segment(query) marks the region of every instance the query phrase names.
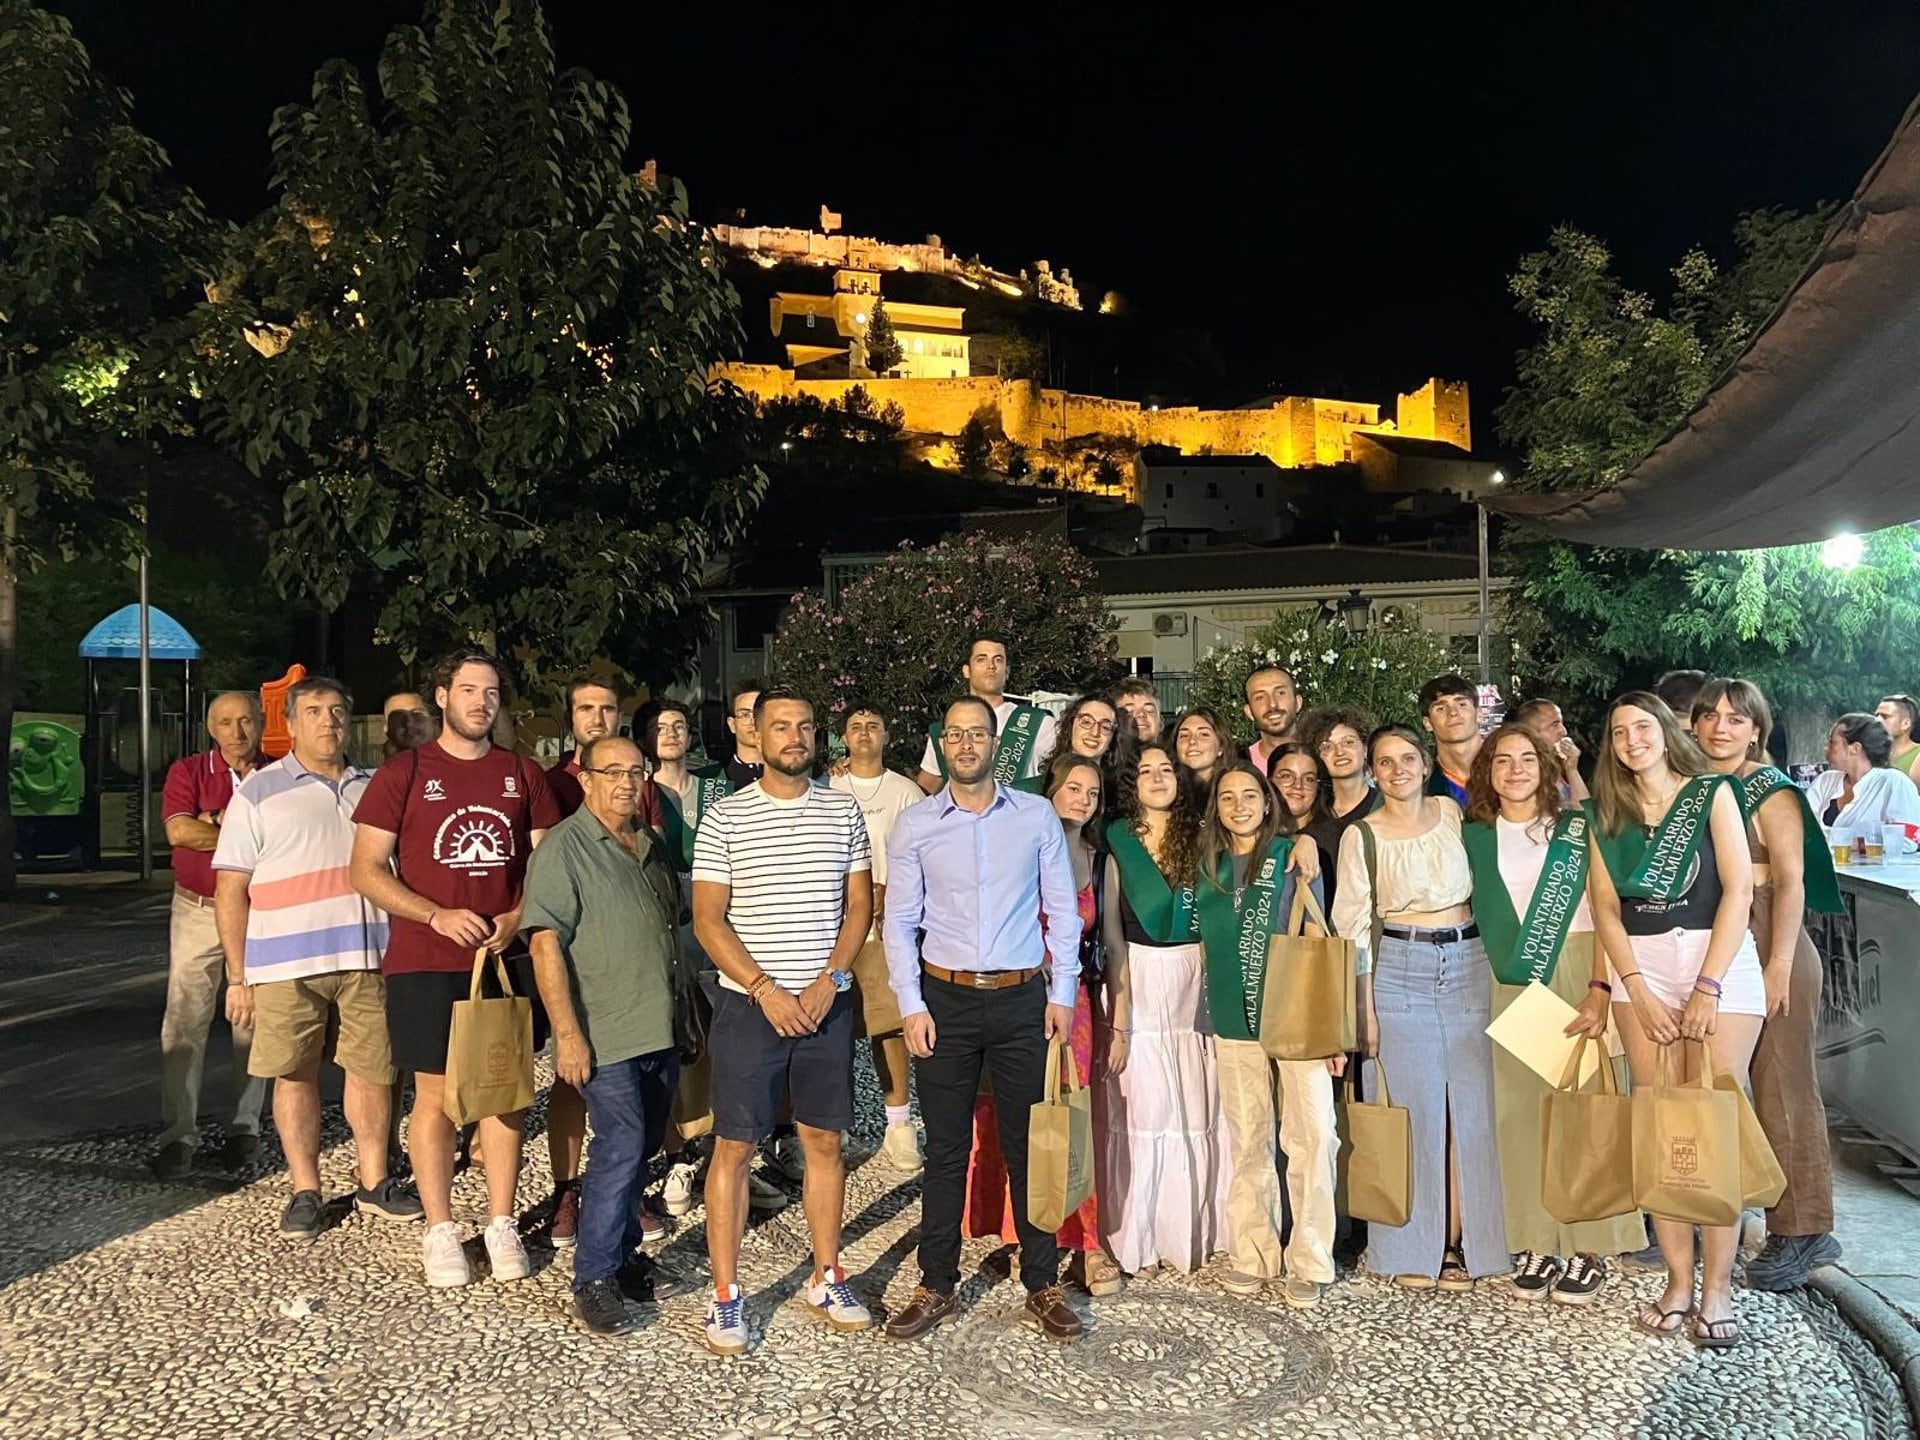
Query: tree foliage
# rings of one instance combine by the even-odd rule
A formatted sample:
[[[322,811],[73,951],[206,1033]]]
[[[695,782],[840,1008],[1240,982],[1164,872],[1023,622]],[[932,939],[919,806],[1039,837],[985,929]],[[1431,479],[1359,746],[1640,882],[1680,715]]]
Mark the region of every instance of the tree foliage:
[[[961,473],[971,479],[984,479],[990,473],[993,455],[992,433],[986,418],[976,413],[964,423],[956,440],[956,462]]]
[[[738,345],[737,301],[677,182],[654,186],[625,170],[631,119],[620,92],[580,70],[559,73],[536,0],[505,0],[497,6],[430,5],[428,25],[396,27],[379,57],[377,106],[352,65],[332,61],[317,74],[310,104],[283,108],[272,123],[274,205],[247,227],[202,315],[198,342],[212,433],[254,471],[285,482],[285,513],[270,565],[281,590],[334,608],[359,586],[382,598],[376,637],[408,656],[449,641],[490,640],[532,670],[577,667],[604,653],[656,681],[684,669],[700,573],[756,504],[763,480],[744,456],[751,408],[737,393],[708,387],[709,366]]]
[[[1904,639],[1920,619],[1920,586],[1911,531],[1901,527],[1870,538],[1865,562],[1851,571],[1827,567],[1816,544],[1743,552],[1644,551],[1577,545],[1516,531],[1504,547],[1516,583],[1508,598],[1507,627],[1527,640],[1537,686],[1589,706],[1673,667],[1753,678],[1781,706],[1858,708],[1888,689],[1909,689],[1916,683]],[[1497,412],[1501,441],[1524,454],[1523,486],[1548,490],[1593,488],[1618,481],[1701,401],[1791,286],[1824,232],[1825,215],[1763,210],[1742,216],[1734,228],[1734,259],[1724,267],[1696,248],[1672,270],[1672,292],[1663,304],[1623,284],[1602,241],[1572,228],[1555,229],[1545,250],[1524,257],[1510,285],[1520,311],[1536,328],[1536,341],[1518,357],[1518,384]]]
[[[878,706],[890,724],[889,762],[910,773],[918,768],[929,722],[965,687],[960,673],[971,638],[999,637],[1008,648],[1011,690],[1078,692],[1105,685],[1116,678],[1115,621],[1095,587],[1092,563],[1056,538],[1001,542],[975,532],[919,551],[906,545],[844,588],[834,609],[818,591],[799,595],[779,625],[771,658],[775,676],[812,697],[822,721],[836,729],[855,699]]]
[[[883,300],[876,298],[867,328],[866,343],[867,368],[874,376],[885,376],[903,362],[904,350],[896,335]]]

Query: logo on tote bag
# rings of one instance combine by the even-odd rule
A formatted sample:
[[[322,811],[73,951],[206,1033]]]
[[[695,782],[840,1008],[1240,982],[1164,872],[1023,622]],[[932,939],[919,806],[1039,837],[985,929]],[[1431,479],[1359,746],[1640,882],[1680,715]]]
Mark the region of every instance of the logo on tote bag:
[[[1669,1166],[1673,1173],[1680,1176],[1691,1176],[1698,1170],[1699,1158],[1696,1138],[1690,1135],[1677,1135],[1671,1138]]]
[[[498,1082],[505,1079],[511,1071],[513,1058],[513,1049],[509,1045],[497,1041],[489,1045],[486,1054],[486,1072],[488,1081]]]

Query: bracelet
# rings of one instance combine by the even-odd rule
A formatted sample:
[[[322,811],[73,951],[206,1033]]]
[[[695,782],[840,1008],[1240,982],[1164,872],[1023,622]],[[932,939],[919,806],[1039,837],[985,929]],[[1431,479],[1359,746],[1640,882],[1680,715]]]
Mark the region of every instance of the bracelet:
[[[1604,991],[1610,995],[1613,993],[1613,987],[1608,981],[1596,979],[1591,979],[1588,983],[1588,989],[1596,989]]]
[[[1641,973],[1637,971],[1629,972],[1619,972],[1615,971],[1616,978],[1619,978],[1623,983],[1625,979],[1639,977]]]
[[[1693,988],[1697,991],[1711,994],[1717,1001],[1722,995],[1722,986],[1719,982],[1709,977],[1702,975],[1696,978]]]
[[[762,972],[747,989],[746,995],[750,1004],[758,1005],[760,997],[766,989],[774,984],[773,977]]]

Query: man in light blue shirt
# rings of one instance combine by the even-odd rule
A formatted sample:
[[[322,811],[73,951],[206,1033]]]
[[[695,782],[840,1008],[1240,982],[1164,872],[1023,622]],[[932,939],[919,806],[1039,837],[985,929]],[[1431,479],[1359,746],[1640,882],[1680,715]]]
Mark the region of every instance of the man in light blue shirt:
[[[1021,1249],[1021,1278],[1029,1294],[1025,1313],[1052,1339],[1078,1339],[1083,1325],[1059,1288],[1056,1237],[1031,1225],[1027,1217],[1028,1114],[1043,1095],[1049,1038],[1070,1032],[1078,980],[1081,923],[1062,826],[1049,801],[996,785],[992,777],[997,721],[990,705],[971,695],[947,707],[941,738],[949,784],[898,816],[888,846],[888,891],[883,933],[890,975],[913,1056],[927,1143],[922,1198],[921,1283],[909,1305],[889,1319],[886,1332],[896,1340],[918,1339],[954,1313],[974,1106],[983,1067],[991,1082]]]

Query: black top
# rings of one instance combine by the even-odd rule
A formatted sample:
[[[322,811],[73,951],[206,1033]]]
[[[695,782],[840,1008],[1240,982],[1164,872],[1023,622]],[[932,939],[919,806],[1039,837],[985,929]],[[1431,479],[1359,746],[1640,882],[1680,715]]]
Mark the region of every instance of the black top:
[[[1627,934],[1645,936],[1659,934],[1674,930],[1709,931],[1712,927],[1716,911],[1724,892],[1718,874],[1714,842],[1710,830],[1703,835],[1685,886],[1677,898],[1667,901],[1620,896],[1622,923]],[[1647,827],[1648,838],[1652,838],[1652,827]]]
[[[725,763],[725,772],[730,782],[736,791],[745,789],[757,782],[764,770],[764,765],[747,763],[734,756]]]

